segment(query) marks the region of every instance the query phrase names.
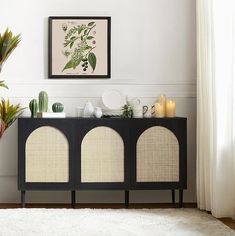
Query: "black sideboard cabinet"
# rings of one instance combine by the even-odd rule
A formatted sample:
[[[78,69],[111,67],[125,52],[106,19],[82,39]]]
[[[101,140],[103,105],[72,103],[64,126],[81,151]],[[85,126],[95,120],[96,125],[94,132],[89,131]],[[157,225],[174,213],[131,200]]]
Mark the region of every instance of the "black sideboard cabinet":
[[[140,119],[104,118],[99,119],[93,118],[67,118],[63,119],[47,118],[18,118],[18,188],[21,192],[21,197],[22,207],[25,207],[25,195],[26,191],[35,190],[64,190],[71,191],[71,199],[72,207],[75,207],[75,195],[76,191],[88,190],[121,190],[125,191],[125,206],[129,206],[129,190],[160,190],[162,189],[171,190],[172,194],[172,202],[175,203],[175,190],[179,190],[179,207],[182,207],[183,199],[183,190],[187,188],[187,118],[176,117],[174,118],[138,118]]]

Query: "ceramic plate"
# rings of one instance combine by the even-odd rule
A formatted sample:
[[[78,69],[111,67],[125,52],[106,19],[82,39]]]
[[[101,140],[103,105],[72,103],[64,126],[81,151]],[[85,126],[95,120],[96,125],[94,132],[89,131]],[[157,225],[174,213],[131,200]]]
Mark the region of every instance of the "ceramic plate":
[[[102,101],[105,107],[112,110],[115,109],[121,109],[125,104],[125,100],[123,96],[119,91],[115,90],[107,90],[109,91],[105,91],[102,95]]]

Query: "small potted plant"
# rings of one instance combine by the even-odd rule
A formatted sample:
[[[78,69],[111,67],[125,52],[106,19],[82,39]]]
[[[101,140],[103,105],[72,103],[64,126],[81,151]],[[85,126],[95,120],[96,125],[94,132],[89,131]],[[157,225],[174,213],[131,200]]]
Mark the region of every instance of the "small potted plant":
[[[133,116],[133,111],[132,106],[127,103],[127,104],[122,107],[122,112],[123,110],[122,117],[125,118],[132,118]]]

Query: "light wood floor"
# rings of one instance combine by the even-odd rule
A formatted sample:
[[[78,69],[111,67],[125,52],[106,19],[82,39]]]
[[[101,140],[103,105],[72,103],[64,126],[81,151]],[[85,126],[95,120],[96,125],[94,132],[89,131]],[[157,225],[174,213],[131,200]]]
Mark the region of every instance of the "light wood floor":
[[[173,205],[169,203],[160,203],[152,204],[147,203],[145,204],[130,204],[129,207],[131,209],[150,208],[170,208],[177,207],[177,204]],[[124,208],[124,204],[92,204],[88,203],[90,204],[76,204],[76,208],[110,208],[115,209]],[[34,204],[36,203],[30,204],[26,204],[26,208],[71,208],[71,204]],[[234,220],[230,218],[222,218],[218,220],[222,221],[222,222],[226,225],[234,230],[235,230],[235,220]],[[0,209],[15,208],[21,208],[21,204],[0,204]],[[184,203],[183,207],[186,208],[196,208],[198,204],[194,203]]]

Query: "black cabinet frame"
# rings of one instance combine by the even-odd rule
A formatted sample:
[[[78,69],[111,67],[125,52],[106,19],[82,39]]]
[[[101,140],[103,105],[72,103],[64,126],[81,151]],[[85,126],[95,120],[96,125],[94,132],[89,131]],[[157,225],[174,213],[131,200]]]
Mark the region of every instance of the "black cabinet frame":
[[[22,206],[25,207],[25,192],[28,190],[64,190],[71,191],[71,198],[72,206],[75,207],[75,190],[125,190],[125,206],[129,206],[129,190],[153,190],[168,189],[172,191],[172,202],[175,203],[175,190],[179,189],[179,207],[182,207],[183,199],[183,189],[187,188],[187,118],[175,117],[177,118],[142,118],[138,119],[106,118],[99,119],[93,118],[68,118],[64,119],[50,118],[19,118],[18,123],[18,188],[21,192],[21,198]],[[30,183],[25,181],[25,147],[28,136],[36,129],[45,126],[49,126],[54,127],[61,131],[67,138],[69,145],[69,183]],[[124,144],[124,183],[114,183],[110,182],[106,183],[81,183],[81,144],[85,135],[92,129],[100,126],[104,126],[112,128],[122,137]],[[139,136],[147,129],[154,126],[162,126],[172,131],[178,139],[179,145],[179,182],[136,182],[136,146]]]

